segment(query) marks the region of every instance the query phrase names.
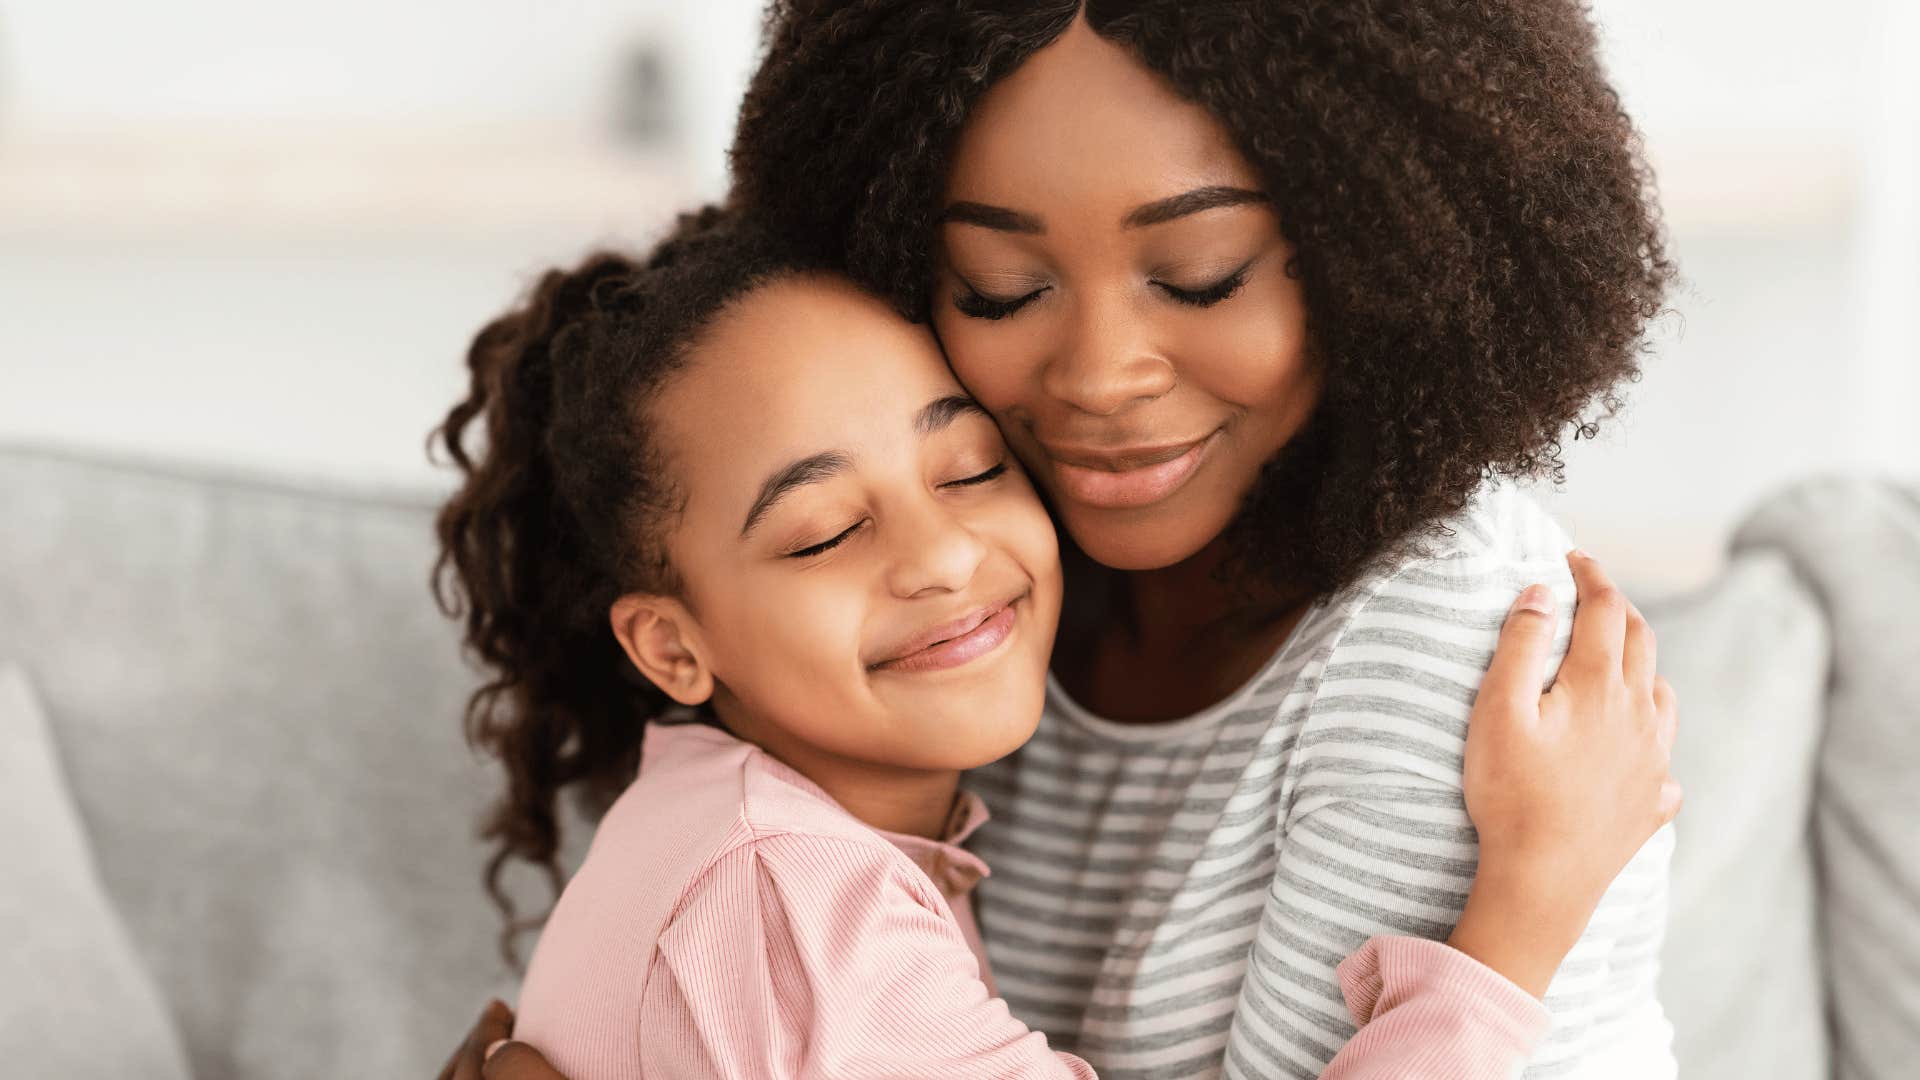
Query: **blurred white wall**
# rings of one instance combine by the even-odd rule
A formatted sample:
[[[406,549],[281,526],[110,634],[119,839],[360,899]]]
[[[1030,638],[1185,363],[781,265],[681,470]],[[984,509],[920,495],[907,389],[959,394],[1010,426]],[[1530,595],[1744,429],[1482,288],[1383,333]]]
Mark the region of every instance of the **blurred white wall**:
[[[56,0],[0,0],[0,437],[358,483],[415,487],[442,483],[421,454],[425,433],[459,391],[464,342],[539,270],[603,243],[641,243],[675,210],[721,193],[731,117],[755,56],[760,6],[752,0],[714,0],[695,6],[664,0],[414,0],[401,4],[354,0],[298,9],[232,0],[181,0],[163,5]],[[637,56],[660,59],[663,96],[632,87]],[[658,116],[630,116],[636,95],[658,104]]]
[[[145,5],[78,0],[0,0],[0,437],[371,484],[436,487],[445,481],[421,456],[422,436],[458,392],[464,341],[537,270],[601,242],[642,242],[673,210],[718,192],[732,113],[755,52],[756,0],[584,0],[346,1],[301,9],[224,0]],[[1684,279],[1626,415],[1597,442],[1571,448],[1569,484],[1552,502],[1585,544],[1641,583],[1682,586],[1711,574],[1727,529],[1757,496],[1800,475],[1840,468],[1920,474],[1920,449],[1906,417],[1920,395],[1920,227],[1916,227],[1917,10],[1912,0],[1594,0],[1615,79],[1647,134]]]

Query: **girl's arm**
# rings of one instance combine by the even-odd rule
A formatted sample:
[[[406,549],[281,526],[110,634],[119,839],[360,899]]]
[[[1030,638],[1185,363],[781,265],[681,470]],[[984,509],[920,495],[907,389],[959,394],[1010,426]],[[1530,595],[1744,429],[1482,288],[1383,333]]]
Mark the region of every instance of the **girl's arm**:
[[[1676,718],[1671,690],[1655,676],[1652,633],[1590,559],[1570,559],[1581,598],[1570,651],[1549,694],[1539,693],[1554,647],[1552,600],[1531,588],[1514,604],[1473,707],[1467,738],[1464,781],[1467,810],[1479,835],[1479,871],[1448,945],[1411,937],[1376,936],[1339,966],[1344,1002],[1359,1030],[1324,1069],[1321,1080],[1385,1080],[1442,1075],[1470,1080],[1508,1076],[1534,1052],[1550,1021],[1538,998],[1589,920],[1607,885],[1654,829],[1677,814],[1680,793],[1666,769]],[[485,1049],[506,1033],[507,1022],[489,1010],[440,1080],[568,1080],[524,1044],[509,1043],[483,1065]],[[1002,1046],[1015,1042],[1025,1031],[996,999],[987,1014]],[[971,957],[955,930],[958,956]]]
[[[639,1015],[649,1076],[682,1078],[752,1076],[771,1080],[912,1075],[956,1080],[1018,1078],[1093,1080],[1093,1071],[1079,1058],[1050,1049],[1045,1036],[1026,1027],[985,987],[973,952],[931,883],[885,842],[791,832],[764,837],[731,853],[712,869],[660,938]]]

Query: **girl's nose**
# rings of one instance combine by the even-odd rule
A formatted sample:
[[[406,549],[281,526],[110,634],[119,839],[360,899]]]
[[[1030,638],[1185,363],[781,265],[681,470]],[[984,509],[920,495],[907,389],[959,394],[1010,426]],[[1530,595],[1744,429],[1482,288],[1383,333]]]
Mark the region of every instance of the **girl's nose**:
[[[1106,299],[1085,299],[1043,374],[1043,388],[1050,396],[1078,410],[1098,416],[1110,416],[1135,403],[1152,400],[1169,392],[1177,380],[1172,364],[1151,346],[1146,324],[1123,298]]]
[[[964,591],[987,555],[987,547],[978,536],[946,508],[935,503],[910,513],[904,520],[896,518],[895,553],[889,569],[889,587],[897,597],[910,598],[925,594]]]

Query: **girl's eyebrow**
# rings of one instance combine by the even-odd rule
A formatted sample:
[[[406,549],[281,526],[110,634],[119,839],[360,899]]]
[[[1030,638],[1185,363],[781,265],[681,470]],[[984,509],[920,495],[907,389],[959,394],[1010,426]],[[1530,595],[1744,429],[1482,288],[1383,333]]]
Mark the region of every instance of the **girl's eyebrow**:
[[[796,460],[776,470],[766,478],[755,501],[749,510],[740,533],[740,539],[746,539],[780,500],[797,488],[821,482],[849,471],[853,466],[852,459],[840,451],[825,451]]]
[[[945,429],[962,415],[976,414],[991,419],[990,415],[979,403],[969,396],[957,394],[936,398],[921,409],[915,420],[914,427],[916,434],[926,437]]]

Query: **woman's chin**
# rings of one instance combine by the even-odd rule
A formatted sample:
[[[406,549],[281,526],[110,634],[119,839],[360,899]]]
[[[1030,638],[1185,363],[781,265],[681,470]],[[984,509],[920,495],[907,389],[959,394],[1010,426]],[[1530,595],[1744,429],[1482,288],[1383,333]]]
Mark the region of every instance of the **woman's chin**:
[[[1188,561],[1216,540],[1226,524],[1195,516],[1182,515],[1177,512],[1133,513],[1123,519],[1111,512],[1056,506],[1063,527],[1081,553],[1100,565],[1114,570],[1134,572],[1165,569]]]

